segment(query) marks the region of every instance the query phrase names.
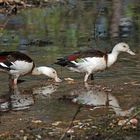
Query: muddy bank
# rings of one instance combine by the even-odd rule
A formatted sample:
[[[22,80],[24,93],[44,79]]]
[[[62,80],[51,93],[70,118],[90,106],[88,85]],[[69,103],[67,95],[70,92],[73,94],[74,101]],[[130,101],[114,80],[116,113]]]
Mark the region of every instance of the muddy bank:
[[[23,91],[23,87],[21,93],[27,95],[29,94],[33,96],[35,103],[27,109],[14,111],[15,110],[9,110],[1,113],[0,139],[17,140],[27,140],[38,139],[45,140],[43,139],[54,140],[62,139],[67,140],[71,139],[74,140],[94,140],[103,140],[108,139],[117,140],[122,139],[126,140],[130,138],[138,140],[139,139],[140,125],[139,121],[140,119],[139,110],[139,106],[135,107],[139,100],[138,98],[132,97],[131,93],[135,90],[135,92],[139,90],[139,83],[138,81],[120,84],[104,84],[101,80],[97,80],[95,84],[91,83],[91,85],[85,86],[83,88],[83,83],[76,82],[72,83],[65,83],[56,86],[54,91],[53,85],[51,86],[46,85],[45,83],[37,86],[32,86]],[[120,94],[125,94],[125,96],[121,98]],[[77,85],[80,87],[77,89]],[[62,87],[65,86],[65,89]],[[43,93],[47,93],[46,95]],[[102,102],[99,101],[102,100]]]

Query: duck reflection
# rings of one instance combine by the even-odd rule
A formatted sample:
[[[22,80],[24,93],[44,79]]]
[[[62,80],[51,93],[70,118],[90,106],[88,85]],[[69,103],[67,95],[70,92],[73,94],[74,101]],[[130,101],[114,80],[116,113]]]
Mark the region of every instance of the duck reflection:
[[[45,98],[46,97],[50,97],[50,95],[56,91],[58,87],[58,84],[48,84],[50,85],[45,85],[33,88],[33,94],[40,97]]]
[[[0,96],[0,111],[8,111],[13,110],[15,111],[27,109],[32,105],[34,104],[34,98],[32,94],[30,93],[33,91],[29,90],[26,90],[20,91],[18,87],[19,86],[15,86],[13,87],[9,87],[9,91],[7,95]]]
[[[129,116],[132,112],[134,109],[134,107],[129,108],[131,109],[125,110],[121,108],[117,99],[117,98],[110,93],[104,91],[96,87],[90,87],[86,85],[85,88],[83,88],[79,90],[75,90],[70,93],[73,95],[77,95],[77,97],[73,98],[72,102],[85,105],[90,106],[92,106],[94,110],[95,109],[100,108],[107,107],[112,110],[114,111],[117,116]]]
[[[0,112],[10,111],[13,110],[13,111],[24,110],[29,108],[35,103],[35,99],[38,97],[39,98],[43,97],[42,98],[50,97],[50,95],[56,91],[58,86],[59,85],[50,84],[48,85],[38,86],[38,87],[36,86],[24,89],[19,89],[18,85],[13,87],[9,86],[9,92],[5,95],[0,96]]]

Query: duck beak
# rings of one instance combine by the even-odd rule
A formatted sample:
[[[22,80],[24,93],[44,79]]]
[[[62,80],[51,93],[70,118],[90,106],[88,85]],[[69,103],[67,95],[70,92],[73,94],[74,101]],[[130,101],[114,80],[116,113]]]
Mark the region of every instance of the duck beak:
[[[56,77],[55,80],[55,82],[62,82],[62,80],[60,78]]]
[[[127,53],[129,53],[131,55],[135,55],[135,53],[129,49],[128,49]]]

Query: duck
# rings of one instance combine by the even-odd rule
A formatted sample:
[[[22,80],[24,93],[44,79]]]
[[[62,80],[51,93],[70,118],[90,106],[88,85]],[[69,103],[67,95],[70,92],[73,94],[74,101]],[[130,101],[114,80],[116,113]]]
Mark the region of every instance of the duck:
[[[24,76],[29,74],[34,75],[41,75],[41,74],[46,76],[55,80],[55,82],[61,82],[61,79],[59,78],[55,69],[51,67],[44,66],[36,67],[34,62],[31,57],[30,57],[26,54],[19,51],[3,51],[5,52],[0,52],[0,72],[4,72],[8,74],[9,74],[9,81],[11,81],[12,85],[17,85],[18,78],[21,76]]]
[[[135,55],[135,54],[130,48],[128,44],[124,42],[120,42],[115,45],[110,53],[105,53],[99,50],[94,49],[92,48],[87,50],[81,51],[76,52],[67,56],[60,58],[59,57],[55,63],[56,64],[66,68],[74,72],[85,73],[84,80],[84,82],[87,82],[88,79],[91,74],[92,78],[93,79],[94,79],[93,76],[94,73],[102,71],[108,68],[114,64],[117,60],[118,56],[121,52],[125,52],[131,55]]]

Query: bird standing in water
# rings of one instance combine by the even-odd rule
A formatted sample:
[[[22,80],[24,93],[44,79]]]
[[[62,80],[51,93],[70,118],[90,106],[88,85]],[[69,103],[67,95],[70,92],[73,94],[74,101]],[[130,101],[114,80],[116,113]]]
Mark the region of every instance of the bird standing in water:
[[[117,61],[118,56],[121,52],[125,52],[131,54],[129,55],[134,55],[136,54],[132,51],[130,49],[128,45],[128,44],[122,42],[117,44],[116,44],[112,50],[112,52],[110,53],[105,53],[98,50],[90,49],[91,50],[81,51],[77,52],[62,58],[59,58],[57,62],[54,64],[57,64],[61,66],[66,67],[70,70],[75,72],[84,73],[85,73],[84,82],[87,82],[89,75],[96,73],[96,72],[106,70],[104,69],[108,68]]]
[[[58,76],[56,71],[53,68],[44,66],[39,67],[35,67],[35,64],[33,60],[27,55],[23,53],[16,51],[12,51],[8,52],[0,52],[0,70],[1,72],[5,72],[9,74],[9,78],[11,82],[12,80],[12,85],[17,85],[17,81],[20,76],[23,76],[29,74],[36,75],[40,75],[42,74],[49,77],[54,79],[57,82],[61,82],[61,80]]]

